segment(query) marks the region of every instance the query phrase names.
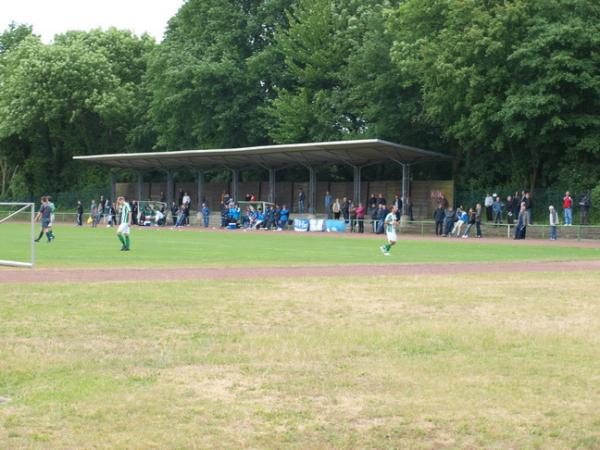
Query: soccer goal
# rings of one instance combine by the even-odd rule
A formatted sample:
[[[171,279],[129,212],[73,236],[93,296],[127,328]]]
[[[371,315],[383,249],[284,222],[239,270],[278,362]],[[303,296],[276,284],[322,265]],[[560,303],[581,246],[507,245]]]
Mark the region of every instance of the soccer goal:
[[[260,209],[261,211],[265,211],[269,206],[274,208],[275,204],[274,203],[263,201],[241,201],[237,202],[241,210],[244,210],[251,206],[255,209]]]
[[[26,267],[33,268],[35,263],[35,246],[34,239],[35,227],[34,223],[35,213],[35,207],[34,203],[0,203],[0,266]]]

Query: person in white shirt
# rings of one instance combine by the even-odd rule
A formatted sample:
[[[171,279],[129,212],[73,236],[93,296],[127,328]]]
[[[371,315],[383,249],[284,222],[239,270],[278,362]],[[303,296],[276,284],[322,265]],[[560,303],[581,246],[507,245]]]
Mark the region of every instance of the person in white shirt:
[[[489,193],[488,192],[486,198],[485,196],[484,205],[486,209],[486,218],[488,222],[491,222],[493,218],[493,210],[492,206],[494,201],[494,197]]]
[[[550,239],[552,240],[556,240],[557,238],[557,227],[559,223],[558,213],[554,207],[555,206],[549,206],[549,223],[551,232],[551,236]]]

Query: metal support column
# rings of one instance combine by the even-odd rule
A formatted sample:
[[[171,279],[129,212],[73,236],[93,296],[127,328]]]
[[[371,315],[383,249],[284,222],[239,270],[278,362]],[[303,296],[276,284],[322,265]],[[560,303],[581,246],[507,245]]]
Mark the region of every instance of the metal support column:
[[[231,196],[234,200],[236,202],[238,201],[239,187],[239,169],[231,169],[232,177],[232,189]]]
[[[316,214],[316,198],[317,184],[316,169],[312,166],[307,169],[309,169],[309,177],[308,202],[309,206],[308,210],[310,214]]]
[[[138,201],[142,201],[143,199],[143,175],[142,171],[138,171],[137,174],[137,185],[136,196],[137,194],[136,200]]]
[[[174,175],[172,171],[167,171],[167,189],[166,196],[167,202],[170,206],[174,199]]]
[[[272,203],[275,203],[276,193],[276,173],[275,169],[271,168],[268,169],[269,177],[269,184],[268,201]]]
[[[204,202],[204,172],[202,171],[198,171],[196,175],[197,191],[197,211],[201,211],[202,207],[202,203]]]
[[[354,175],[353,180],[353,201],[357,206],[361,201],[361,176],[362,168],[358,166],[353,166]]]
[[[401,216],[408,216],[408,198],[410,194],[410,163],[401,163],[402,169],[402,209]]]
[[[116,176],[114,172],[110,171],[109,177],[110,179],[110,199],[109,199],[111,202],[115,200],[116,196]]]

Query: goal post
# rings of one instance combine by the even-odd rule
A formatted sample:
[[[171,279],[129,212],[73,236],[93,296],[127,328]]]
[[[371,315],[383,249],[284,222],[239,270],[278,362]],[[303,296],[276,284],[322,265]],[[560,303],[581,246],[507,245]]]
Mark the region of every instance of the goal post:
[[[0,248],[0,266],[23,267],[33,268],[35,263],[35,244],[34,240],[35,236],[35,203],[0,202],[0,240],[4,243]]]

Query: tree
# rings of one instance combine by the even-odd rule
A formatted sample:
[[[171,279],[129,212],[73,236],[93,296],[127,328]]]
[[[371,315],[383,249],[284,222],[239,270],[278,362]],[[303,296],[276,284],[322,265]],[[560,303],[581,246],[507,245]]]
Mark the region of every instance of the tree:
[[[189,0],[170,21],[164,42],[155,51],[148,71],[147,88],[151,98],[149,117],[157,136],[156,149],[175,149],[197,147],[231,147],[264,143],[268,140],[264,127],[265,116],[259,111],[266,99],[273,95],[273,85],[278,79],[280,62],[271,50],[275,27],[285,23],[284,11],[291,0]]]
[[[407,0],[391,12],[388,27],[395,35],[393,57],[399,69],[420,89],[427,118],[432,125],[441,127],[447,140],[458,142],[459,180],[463,186],[470,181],[477,185],[489,184],[490,180],[527,186],[549,185],[556,182],[560,166],[582,156],[598,163],[598,107],[600,76],[598,55],[599,7],[596,2],[585,0],[553,0],[546,2],[530,2],[523,0],[496,2],[469,0]]]

